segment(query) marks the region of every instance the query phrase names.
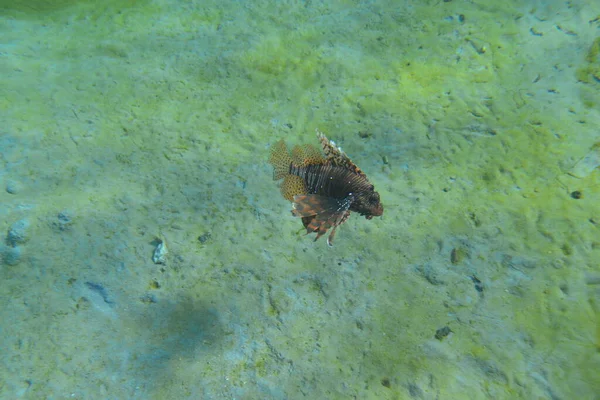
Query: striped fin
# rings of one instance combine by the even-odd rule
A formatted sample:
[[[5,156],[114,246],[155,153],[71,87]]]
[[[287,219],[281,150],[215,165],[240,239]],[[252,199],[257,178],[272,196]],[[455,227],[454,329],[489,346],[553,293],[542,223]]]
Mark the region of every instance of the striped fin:
[[[321,144],[324,153],[327,160],[328,161],[335,165],[342,166],[355,173],[361,176],[366,178],[366,174],[355,164],[352,161],[340,147],[336,145],[334,141],[330,140],[322,133],[317,130],[317,136]]]
[[[351,203],[351,197],[344,199],[337,199],[329,197],[312,194],[310,195],[298,195],[294,197],[292,214],[297,217],[301,217],[304,225],[308,233],[316,232],[315,241],[325,234],[329,229],[333,228],[328,238],[327,242],[331,246],[334,238],[337,226],[341,225],[348,218],[350,214],[349,208]]]

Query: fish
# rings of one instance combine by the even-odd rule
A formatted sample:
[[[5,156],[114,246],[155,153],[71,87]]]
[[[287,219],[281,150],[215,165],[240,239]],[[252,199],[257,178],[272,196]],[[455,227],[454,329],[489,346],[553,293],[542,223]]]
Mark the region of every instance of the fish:
[[[273,179],[280,182],[280,190],[283,197],[292,202],[292,215],[301,219],[307,234],[316,233],[315,241],[331,230],[327,239],[327,244],[332,247],[337,228],[347,221],[353,211],[368,219],[383,215],[384,210],[379,194],[365,174],[335,143],[317,130],[317,137],[321,146],[321,150],[310,144],[294,146],[290,152],[283,138],[271,146],[269,161],[273,168]]]

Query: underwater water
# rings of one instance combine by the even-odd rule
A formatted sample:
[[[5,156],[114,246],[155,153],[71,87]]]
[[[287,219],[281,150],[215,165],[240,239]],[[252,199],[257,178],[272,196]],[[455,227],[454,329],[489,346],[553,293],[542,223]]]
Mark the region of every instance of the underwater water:
[[[600,399],[600,135],[600,4],[597,0],[555,1],[438,0],[434,1],[197,1],[145,0],[133,1],[0,1],[0,399]],[[336,142],[365,173],[380,195],[385,213],[368,220],[355,213],[339,227],[333,248],[309,235],[280,193],[268,160],[274,142],[319,145],[315,129]]]

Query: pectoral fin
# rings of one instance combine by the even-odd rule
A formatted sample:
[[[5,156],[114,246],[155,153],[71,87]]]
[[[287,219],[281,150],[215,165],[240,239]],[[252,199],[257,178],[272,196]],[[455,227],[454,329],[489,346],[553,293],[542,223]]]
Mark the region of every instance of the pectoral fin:
[[[333,228],[328,239],[328,243],[331,247],[337,226],[341,225],[348,218],[350,214],[348,210],[350,204],[350,200],[346,199],[341,200],[329,197],[311,194],[312,195],[296,195],[294,198],[292,214],[297,217],[301,217],[308,234],[316,231],[317,235],[315,241],[325,234],[329,229]]]

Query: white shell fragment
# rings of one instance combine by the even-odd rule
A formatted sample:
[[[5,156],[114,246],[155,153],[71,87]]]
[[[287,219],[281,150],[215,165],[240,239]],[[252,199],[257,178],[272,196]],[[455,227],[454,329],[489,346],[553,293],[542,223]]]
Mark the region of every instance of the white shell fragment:
[[[164,264],[166,260],[166,256],[168,253],[168,249],[167,249],[165,241],[161,239],[157,239],[158,243],[154,251],[152,259],[155,264]]]

